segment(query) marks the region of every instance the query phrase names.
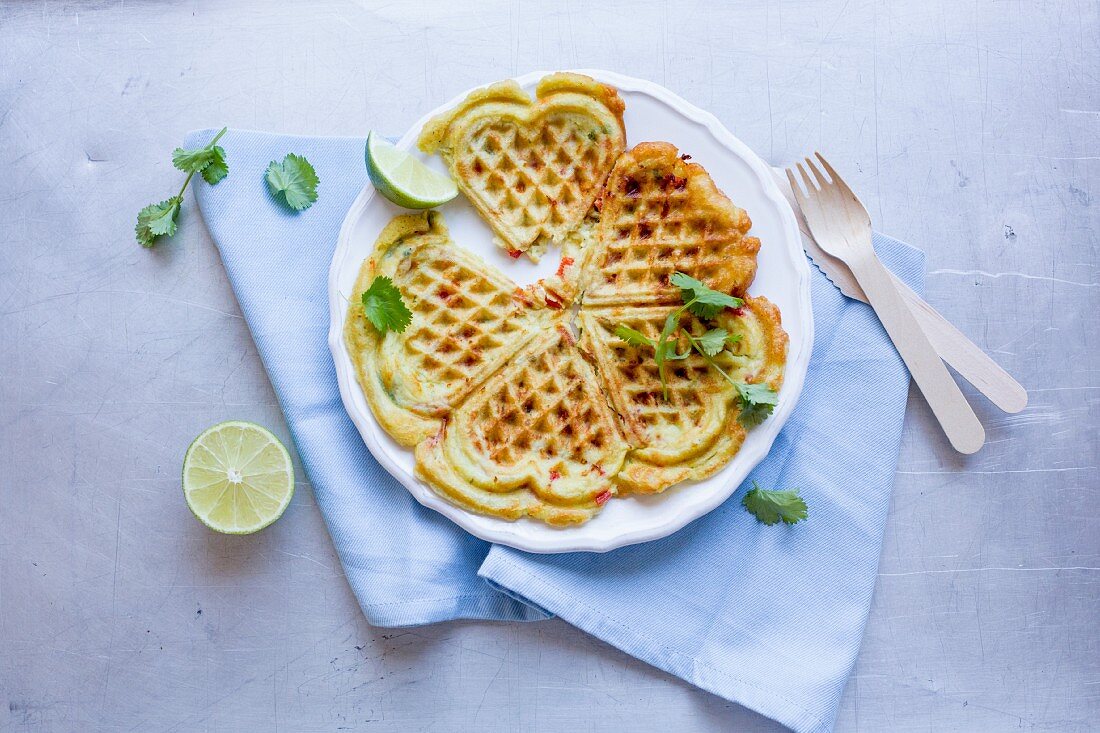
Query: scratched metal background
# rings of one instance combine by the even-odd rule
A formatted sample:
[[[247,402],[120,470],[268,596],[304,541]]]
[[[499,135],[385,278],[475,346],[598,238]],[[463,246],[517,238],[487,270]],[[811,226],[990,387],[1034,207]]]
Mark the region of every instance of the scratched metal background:
[[[307,486],[273,528],[249,539],[214,536],[192,519],[179,496],[178,468],[189,439],[215,420],[246,417],[287,432],[213,247],[190,201],[176,239],[144,252],[131,237],[136,210],[179,185],[168,154],[191,128],[221,125],[322,134],[398,133],[428,108],[469,86],[536,68],[596,66],[653,79],[713,112],[762,155],[777,164],[822,148],[864,196],[877,227],[928,251],[928,299],[1030,387],[1031,406],[1008,417],[969,391],[989,431],[989,445],[971,460],[952,454],[919,396],[912,397],[876,596],[862,652],[839,713],[839,730],[1095,730],[1100,709],[1100,133],[1100,7],[1085,1],[747,2],[712,7],[694,2],[429,4],[228,0],[221,2],[0,3],[0,730],[485,730],[774,730],[776,724],[651,669],[557,621],[530,625],[452,623],[406,631],[375,631],[364,622],[348,589]]]

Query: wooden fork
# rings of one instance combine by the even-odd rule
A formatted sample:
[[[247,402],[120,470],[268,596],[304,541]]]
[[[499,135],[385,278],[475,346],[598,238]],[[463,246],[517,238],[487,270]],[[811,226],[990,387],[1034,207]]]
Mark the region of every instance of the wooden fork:
[[[815,240],[825,252],[844,262],[854,275],[928,403],[953,447],[961,453],[972,454],[981,448],[985,440],[985,432],[973,410],[935,351],[875,253],[872,244],[870,220],[866,208],[820,153],[814,153],[829,175],[827,179],[809,158],[804,159],[812,177],[800,162],[797,167],[805,186],[804,193],[791,169],[785,170],[794,194]]]

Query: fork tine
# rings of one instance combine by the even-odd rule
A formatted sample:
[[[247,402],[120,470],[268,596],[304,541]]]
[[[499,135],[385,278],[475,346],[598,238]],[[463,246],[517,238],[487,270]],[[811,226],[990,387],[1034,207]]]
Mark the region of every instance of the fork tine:
[[[824,189],[829,185],[829,181],[825,177],[810,158],[806,158],[805,160],[808,167],[813,173],[820,189]]]
[[[805,184],[806,190],[808,194],[812,195],[818,188],[803,167],[802,163],[798,163],[797,167]]]
[[[800,208],[805,208],[805,196],[791,168],[786,168],[785,171],[793,194]]]
[[[835,170],[821,154],[820,152],[815,151],[815,155],[827,171],[834,184],[853,196],[855,195],[844,181]]]

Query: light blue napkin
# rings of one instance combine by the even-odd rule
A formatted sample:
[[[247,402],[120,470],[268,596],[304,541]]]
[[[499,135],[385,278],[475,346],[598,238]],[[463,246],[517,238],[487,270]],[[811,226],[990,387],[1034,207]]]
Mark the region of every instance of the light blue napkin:
[[[909,376],[870,308],[845,298],[814,269],[813,294],[816,334],[813,357],[801,399],[769,455],[750,476],[766,488],[800,488],[810,508],[810,519],[796,526],[763,526],[740,506],[745,486],[721,507],[668,538],[603,554],[533,555],[479,541],[419,503],[375,462],[343,408],[327,343],[329,321],[327,283],[330,260],[343,217],[365,182],[362,139],[298,137],[231,131],[223,139],[231,174],[215,187],[197,182],[196,196],[279,400],[349,581],[369,622],[381,626],[414,625],[459,618],[538,620],[555,615],[634,656],[713,693],[753,709],[797,731],[830,731],[859,646],[871,600],[899,448]],[[270,197],[262,178],[267,165],[291,151],[308,157],[320,175],[319,198],[309,210],[293,214]],[[917,250],[877,234],[874,242],[886,264],[913,288],[923,286],[923,258]],[[215,132],[211,130],[189,134],[188,147],[204,145]]]

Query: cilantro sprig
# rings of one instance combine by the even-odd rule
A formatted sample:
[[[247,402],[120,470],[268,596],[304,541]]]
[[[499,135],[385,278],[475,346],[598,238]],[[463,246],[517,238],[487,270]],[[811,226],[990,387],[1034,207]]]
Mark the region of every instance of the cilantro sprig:
[[[637,330],[620,323],[615,330],[616,335],[630,345],[652,348],[664,399],[668,401],[668,388],[666,370],[668,362],[685,359],[694,351],[700,354],[705,361],[736,389],[741,405],[739,421],[748,428],[764,421],[771,413],[778,401],[777,393],[765,385],[743,383],[733,379],[715,360],[723,351],[739,342],[740,334],[731,335],[723,328],[713,327],[697,337],[688,330],[680,327],[680,317],[686,311],[703,321],[711,321],[726,308],[737,308],[744,304],[742,299],[710,288],[700,281],[678,271],[670,277],[671,284],[679,288],[683,305],[668,314],[657,340],[652,339]],[[678,332],[687,339],[689,346],[682,352],[678,351]]]
[[[196,173],[200,174],[208,184],[215,185],[227,176],[228,170],[224,149],[216,144],[226,132],[228,128],[223,127],[206,146],[196,149],[175,148],[172,155],[173,166],[188,174],[177,195],[158,203],[149,204],[139,212],[135,229],[136,240],[144,247],[152,248],[160,236],[172,237],[177,231],[177,222],[185,191]]]
[[[403,301],[400,291],[388,276],[376,276],[367,290],[362,293],[362,303],[365,315],[382,336],[390,330],[402,333],[411,321],[412,314]]]
[[[792,525],[806,519],[808,515],[808,507],[800,495],[798,490],[771,490],[761,489],[754,480],[753,488],[746,493],[742,501],[743,506],[764,524],[771,526],[782,520],[785,524]]]
[[[315,170],[306,158],[289,152],[281,162],[271,161],[265,175],[268,187],[272,195],[296,211],[302,211],[309,208],[317,199],[317,187],[319,180]]]

